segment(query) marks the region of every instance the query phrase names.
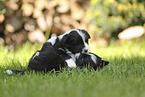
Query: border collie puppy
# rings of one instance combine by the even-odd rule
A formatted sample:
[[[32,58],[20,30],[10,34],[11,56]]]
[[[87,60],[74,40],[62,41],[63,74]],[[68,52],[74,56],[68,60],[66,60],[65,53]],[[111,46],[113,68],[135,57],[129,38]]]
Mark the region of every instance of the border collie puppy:
[[[45,43],[44,44],[41,50],[37,51],[36,52],[32,57],[30,60],[27,68],[23,70],[8,70],[4,71],[8,74],[12,74],[14,73],[16,74],[21,72],[22,73],[26,71],[34,70],[35,71],[41,71],[45,72],[49,71],[53,69],[58,70],[61,68],[59,67],[64,67],[65,63],[70,67],[72,67],[76,68],[75,58],[74,57],[76,53],[85,53],[89,52],[88,40],[90,37],[90,35],[84,30],[76,29],[74,30],[68,31],[61,35],[57,37],[53,37],[51,38]]]
[[[103,59],[95,54],[91,53],[79,53],[76,57],[76,63],[79,68],[81,68],[85,67],[90,66],[95,70],[98,68],[102,68],[101,69],[105,66],[109,64],[109,62],[107,61],[101,60]]]

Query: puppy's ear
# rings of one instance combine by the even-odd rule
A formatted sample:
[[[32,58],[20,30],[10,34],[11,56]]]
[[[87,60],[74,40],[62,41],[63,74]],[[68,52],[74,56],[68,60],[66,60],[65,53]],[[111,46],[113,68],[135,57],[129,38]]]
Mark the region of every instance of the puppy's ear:
[[[87,31],[82,29],[79,31],[81,31],[86,35],[88,39],[91,38]]]
[[[66,35],[64,35],[61,41],[62,46],[63,45],[67,42],[68,38],[68,34]]]
[[[108,65],[110,63],[107,61],[105,61],[105,65]]]
[[[102,62],[100,66],[101,69],[105,66],[109,64],[109,62],[107,61],[102,60]]]

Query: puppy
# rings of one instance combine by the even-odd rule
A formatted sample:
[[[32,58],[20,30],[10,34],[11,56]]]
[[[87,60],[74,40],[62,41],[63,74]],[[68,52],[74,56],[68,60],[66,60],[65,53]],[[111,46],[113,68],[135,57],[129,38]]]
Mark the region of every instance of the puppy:
[[[74,57],[76,53],[85,53],[89,52],[88,40],[90,37],[90,35],[84,30],[79,29],[75,29],[75,30],[68,31],[64,33],[64,34],[57,37],[53,37],[51,38],[45,43],[44,44],[41,50],[37,51],[32,57],[30,60],[27,68],[23,70],[7,70],[6,73],[9,74],[18,73],[32,70],[35,71],[41,71],[45,72],[50,71],[53,69],[58,70],[61,68],[59,67],[63,67],[65,66],[65,62],[69,67],[73,67],[76,68],[75,58]]]
[[[84,68],[82,67],[90,66],[95,70],[97,70],[97,68],[101,68],[101,69],[105,66],[109,64],[109,62],[107,61],[101,60],[103,59],[95,54],[91,53],[79,53],[76,57],[76,63],[79,68]]]

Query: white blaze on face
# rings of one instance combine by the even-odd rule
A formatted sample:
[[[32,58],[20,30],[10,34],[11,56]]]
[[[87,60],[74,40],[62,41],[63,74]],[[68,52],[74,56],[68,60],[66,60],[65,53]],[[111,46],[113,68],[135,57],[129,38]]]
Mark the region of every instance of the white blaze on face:
[[[76,29],[76,30],[82,38],[85,46],[82,51],[82,53],[88,53],[90,51],[88,43],[85,42],[85,34],[80,31]],[[88,52],[85,52],[86,51]]]
[[[90,51],[89,46],[85,41],[84,45],[85,43],[85,46],[83,50],[83,51],[87,50],[88,51],[84,53],[88,53]]]

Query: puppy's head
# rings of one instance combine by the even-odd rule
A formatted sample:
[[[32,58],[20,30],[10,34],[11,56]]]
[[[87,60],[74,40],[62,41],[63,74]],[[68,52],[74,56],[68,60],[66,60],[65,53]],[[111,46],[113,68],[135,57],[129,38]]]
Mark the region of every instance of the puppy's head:
[[[83,67],[90,66],[95,70],[98,68],[102,68],[101,69],[105,66],[109,64],[109,62],[107,61],[102,60],[102,58],[92,53],[88,53],[84,54],[85,53],[81,53],[77,56],[76,60],[77,66],[81,68]]]
[[[73,54],[78,53],[80,52],[85,53],[89,52],[88,40],[90,37],[90,35],[84,30],[77,29],[69,31],[68,31],[59,37],[61,40],[62,45],[68,50],[69,53],[69,51],[73,53]]]

